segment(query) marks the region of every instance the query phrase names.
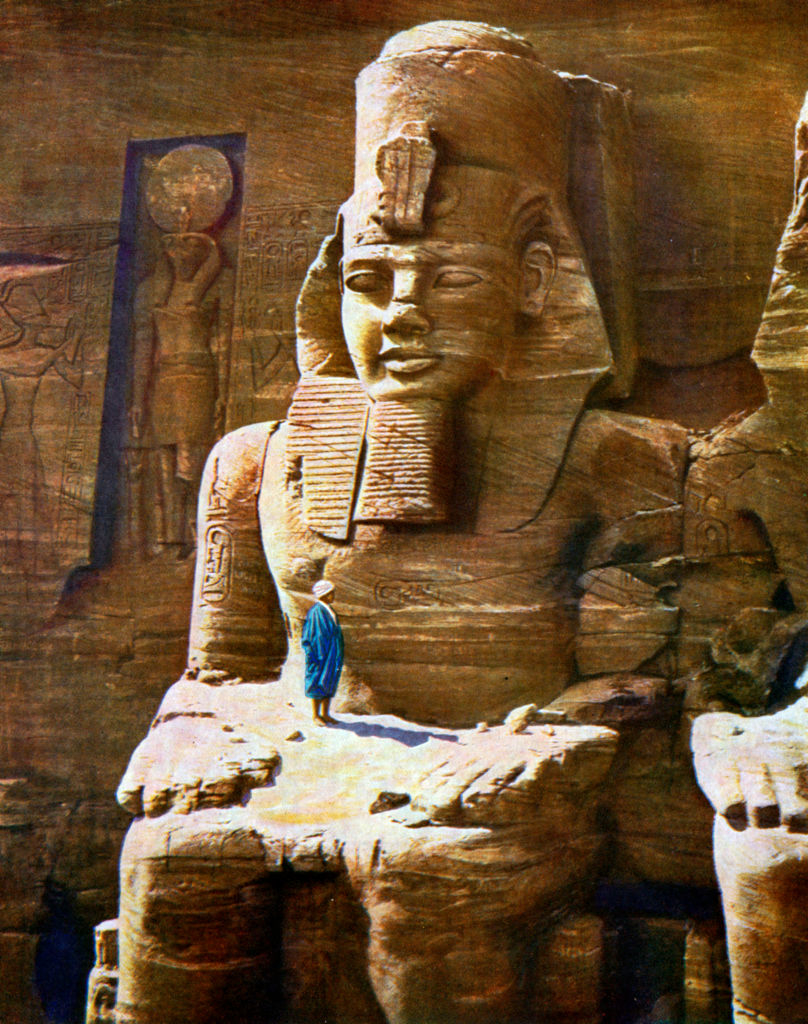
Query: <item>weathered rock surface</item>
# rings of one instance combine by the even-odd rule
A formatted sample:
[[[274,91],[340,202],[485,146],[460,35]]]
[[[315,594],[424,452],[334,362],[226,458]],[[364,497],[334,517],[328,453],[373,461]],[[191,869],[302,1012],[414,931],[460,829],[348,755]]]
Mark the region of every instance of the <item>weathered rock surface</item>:
[[[433,1008],[450,1018],[517,1019],[526,998],[519,965],[546,933],[538,907],[556,908],[591,882],[600,840],[595,819],[598,795],[616,748],[616,734],[600,727],[534,726],[515,736],[502,725],[485,733],[425,727],[391,717],[341,715],[335,726],[311,726],[301,699],[294,708],[279,700],[277,682],[218,689],[185,681],[169,692],[156,727],[137,753],[140,769],[163,781],[167,802],[132,826],[124,858],[124,880],[137,899],[127,901],[121,937],[124,963],[137,951],[138,996],[135,1002],[132,978],[122,980],[119,1006],[128,1014],[144,1015],[170,977],[147,953],[170,907],[194,892],[187,936],[181,917],[174,928],[177,963],[201,963],[214,954],[222,977],[231,986],[258,970],[257,958],[245,969],[244,951],[255,947],[261,904],[256,904],[241,926],[226,925],[232,955],[222,944],[223,915],[238,914],[245,886],[262,891],[284,921],[298,917],[301,899],[275,878],[291,868],[306,893],[323,873],[335,876],[329,888],[338,894],[344,876],[371,921],[364,961],[376,996],[388,1019],[410,1019]],[[250,729],[255,749],[281,749],[282,763],[270,782],[213,809],[206,793],[223,794],[231,776],[215,746],[237,752],[229,738]],[[207,752],[210,764],[200,773],[213,781],[206,791],[166,783],[180,767],[159,734],[184,719],[171,717],[173,702],[192,710],[184,720],[186,748]],[[301,970],[286,947],[296,923],[283,926],[276,950],[262,954],[277,986],[288,972]],[[369,813],[379,791],[413,794],[411,804]],[[501,923],[518,919],[521,938],[502,941]],[[329,986],[311,963],[303,987]],[[307,736],[304,743],[282,741],[295,725]],[[470,965],[485,961],[487,974],[471,982]],[[197,810],[190,815],[189,791],[198,794]],[[209,876],[211,850],[216,849],[216,873]],[[218,745],[211,744],[211,728],[219,733]],[[325,935],[325,949],[338,939]],[[250,745],[240,751],[249,763]],[[217,767],[226,782],[217,786]],[[502,991],[492,1001],[491,985]]]
[[[559,975],[572,968],[558,927],[573,929],[608,850],[599,797],[618,747],[618,735],[599,725],[542,724],[539,707],[556,699],[579,674],[632,673],[655,663],[634,696],[624,679],[590,684],[590,704],[641,703],[633,724],[669,715],[664,662],[679,620],[666,595],[675,582],[687,437],[683,429],[607,412],[582,412],[588,395],[613,367],[609,342],[566,199],[568,139],[574,104],[567,80],[546,68],[524,40],[488,25],[445,21],[400,33],[359,77],[355,189],[307,277],[298,304],[298,362],[302,373],[286,422],[243,427],[213,448],[202,480],[188,672],[168,693],[118,792],[137,817],[127,838],[121,869],[119,1018],[141,1023],[228,1018],[238,990],[246,1020],[256,1015],[268,985],[283,975],[283,940],[261,944],[262,920],[296,912],[272,874],[288,869],[345,879],[368,925],[362,963],[373,996],[359,1016],[380,1013],[389,1023],[519,1021],[532,1005],[563,1015],[563,998],[541,993],[540,969]],[[302,721],[303,625],[319,586],[332,589],[346,648],[335,723],[327,728]],[[272,614],[271,578],[289,647],[277,680],[246,683],[270,671],[271,634],[255,626]],[[540,112],[548,130],[539,138],[524,132],[523,123]],[[627,297],[617,281],[612,312]],[[594,954],[601,948],[597,930],[587,935]],[[586,958],[580,967],[590,985],[595,975]]]
[[[715,855],[727,926],[735,1015],[737,1021],[765,1020],[780,1024],[808,1019],[808,986],[801,965],[808,938],[802,908],[808,883],[805,871],[808,823],[806,697],[795,698],[804,687],[806,584],[805,470],[808,457],[804,433],[805,329],[808,312],[808,219],[806,215],[808,103],[796,124],[795,202],[777,253],[769,296],[753,352],[767,385],[768,401],[756,414],[724,430],[701,454],[700,475],[692,493],[702,518],[695,530],[711,542],[701,556],[729,559],[752,555],[768,570],[768,601],[764,589],[758,609],[743,611],[716,650],[742,675],[753,665],[760,677],[773,677],[768,704],[792,703],[776,713],[750,720],[726,713],[705,715],[695,721],[692,740],[699,783],[716,811]],[[712,499],[713,519],[708,531],[703,511]],[[721,500],[704,498],[720,487]]]
[[[125,163],[140,145],[143,180],[166,145],[232,130],[249,160],[234,159],[236,183],[244,188],[240,237],[237,214],[216,233],[227,273],[239,263],[238,300],[229,347],[227,427],[283,417],[296,384],[294,307],[302,279],[350,183],[350,140],[332,126],[351,123],[351,80],[389,30],[389,15],[364,3],[361,12],[283,0],[267,6],[204,3],[81,5],[32,1],[4,10],[3,150],[0,245],[4,263],[45,254],[71,262],[72,289],[56,305],[84,304],[84,256],[116,242],[121,214]],[[804,85],[805,22],[800,10],[753,1],[744,5],[646,5],[619,0],[604,19],[601,6],[536,4],[530,11],[507,1],[484,14],[491,22],[519,25],[550,64],[588,72],[630,90],[636,146],[620,129],[628,97],[583,77],[567,81],[576,94],[571,199],[615,357],[615,389],[624,369],[619,350],[637,298],[639,374],[624,409],[705,427],[763,400],[760,374],[746,355],[764,299],[771,258],[788,200],[788,138]],[[86,926],[115,912],[115,866],[125,817],[111,805],[115,784],[168,684],[184,668],[190,566],[160,554],[145,564],[128,553],[113,568],[84,579],[54,621],[49,618],[70,567],[86,560],[98,425],[102,409],[96,374],[91,407],[80,407],[83,452],[72,443],[73,385],[52,368],[41,379],[33,425],[45,472],[45,508],[34,536],[0,509],[0,531],[11,543],[1,570],[2,777],[22,780],[4,839],[3,953],[0,957],[0,1018],[16,1024],[40,1019],[29,977],[42,920],[40,896],[49,873],[75,893]],[[791,637],[787,610],[769,607],[782,582],[765,543],[748,554],[719,558],[681,574],[640,559],[639,579],[656,589],[678,575],[679,591],[660,591],[661,606],[681,605],[684,643],[661,632],[620,636],[622,653],[638,649],[649,636],[664,645],[639,671],[679,677],[715,661],[687,690],[688,713],[710,707],[763,709]],[[707,818],[688,775],[684,732],[668,743],[661,719],[653,740],[614,771],[630,783],[620,817],[649,855],[642,867],[672,878],[696,857],[709,876]],[[297,892],[300,921],[293,942],[301,969],[293,986],[310,1013],[333,996],[350,1022],[353,979],[321,923],[332,914],[337,934],[363,934],[330,885]],[[418,580],[388,573],[378,594],[392,612],[421,600],[428,583],[421,565]],[[57,499],[69,514],[59,536],[71,558],[51,574],[40,560],[55,542],[47,526]],[[633,536],[678,535],[678,511],[638,517]],[[134,284],[150,274],[160,233],[142,203],[138,216],[147,238],[145,263],[137,263]],[[306,987],[303,963],[330,955],[329,985]],[[90,273],[90,317],[104,317],[112,290]],[[705,518],[744,466],[727,458],[727,473],[705,497]],[[406,0],[398,15],[412,22],[441,13],[428,0]],[[27,483],[10,507],[29,502],[37,467],[23,459],[12,471]],[[633,262],[627,178],[635,176],[638,259]],[[590,706],[628,714],[607,684]],[[617,626],[634,613],[605,602],[593,609]],[[621,494],[637,471],[606,477],[605,493]],[[516,703],[548,697],[507,693],[492,724]],[[783,452],[777,450],[754,486],[766,490]],[[584,567],[609,566],[614,544]],[[254,618],[241,652],[261,638]],[[280,619],[271,623],[273,650],[284,632]],[[712,521],[699,537],[705,543],[717,535]],[[442,714],[460,697],[460,688],[447,695]],[[108,335],[93,324],[93,347]],[[71,548],[63,528],[79,525]],[[425,686],[449,686],[437,673]],[[119,318],[114,337],[129,336]]]

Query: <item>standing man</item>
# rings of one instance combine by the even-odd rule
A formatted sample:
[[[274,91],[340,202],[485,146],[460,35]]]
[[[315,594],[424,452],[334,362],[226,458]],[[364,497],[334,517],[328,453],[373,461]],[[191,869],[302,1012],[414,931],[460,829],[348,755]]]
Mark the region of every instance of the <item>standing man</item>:
[[[302,633],[302,643],[305,654],[305,695],[313,700],[313,721],[330,725],[336,721],[329,714],[330,702],[336,692],[343,664],[344,646],[343,634],[333,607],[335,592],[334,584],[327,580],[318,580],[311,590],[317,600],[306,616]]]

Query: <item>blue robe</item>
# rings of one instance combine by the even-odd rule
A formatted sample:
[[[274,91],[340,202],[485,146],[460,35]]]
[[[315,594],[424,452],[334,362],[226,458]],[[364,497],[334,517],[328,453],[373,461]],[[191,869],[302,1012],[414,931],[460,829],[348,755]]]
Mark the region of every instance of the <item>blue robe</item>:
[[[302,643],[305,654],[305,696],[317,700],[334,697],[343,665],[344,643],[342,631],[336,619],[322,603],[316,602],[307,614],[302,631]]]

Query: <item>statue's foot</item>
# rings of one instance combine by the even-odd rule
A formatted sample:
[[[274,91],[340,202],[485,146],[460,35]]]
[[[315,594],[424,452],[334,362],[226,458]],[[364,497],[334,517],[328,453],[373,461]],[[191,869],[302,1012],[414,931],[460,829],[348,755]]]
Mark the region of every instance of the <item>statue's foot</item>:
[[[609,729],[592,726],[536,726],[516,734],[503,726],[480,733],[470,733],[464,743],[455,746],[419,780],[413,795],[413,811],[437,825],[484,826],[522,824],[536,817],[543,819],[556,808],[580,803],[584,795],[597,789],[605,777],[616,749],[617,735]]]
[[[773,715],[751,718],[723,713],[702,715],[694,724],[692,742],[696,772],[700,786],[716,811],[738,832],[748,828],[768,829],[784,825],[791,832],[808,833],[808,743],[806,739],[808,716],[801,700],[793,706]]]
[[[445,1024],[516,1024],[525,1020],[531,995],[524,986],[538,951],[545,948],[551,923],[558,921],[559,906],[571,907],[593,877],[602,840],[596,813],[599,795],[617,745],[616,733],[598,726],[534,726],[516,734],[502,725],[485,731],[455,733],[454,742],[435,741],[428,752],[431,761],[411,788],[412,805],[395,810],[371,842],[365,830],[353,850],[346,848],[346,864],[370,922],[370,978],[377,998],[390,1024],[417,1024],[435,1020]]]

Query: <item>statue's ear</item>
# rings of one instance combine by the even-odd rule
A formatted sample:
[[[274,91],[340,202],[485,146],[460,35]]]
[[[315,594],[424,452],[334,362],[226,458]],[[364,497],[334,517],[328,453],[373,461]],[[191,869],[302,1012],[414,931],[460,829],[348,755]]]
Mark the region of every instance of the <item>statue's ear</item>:
[[[522,253],[520,271],[520,312],[532,318],[538,318],[543,311],[546,299],[554,278],[557,264],[555,254],[550,245],[542,241],[533,241],[528,244]]]

